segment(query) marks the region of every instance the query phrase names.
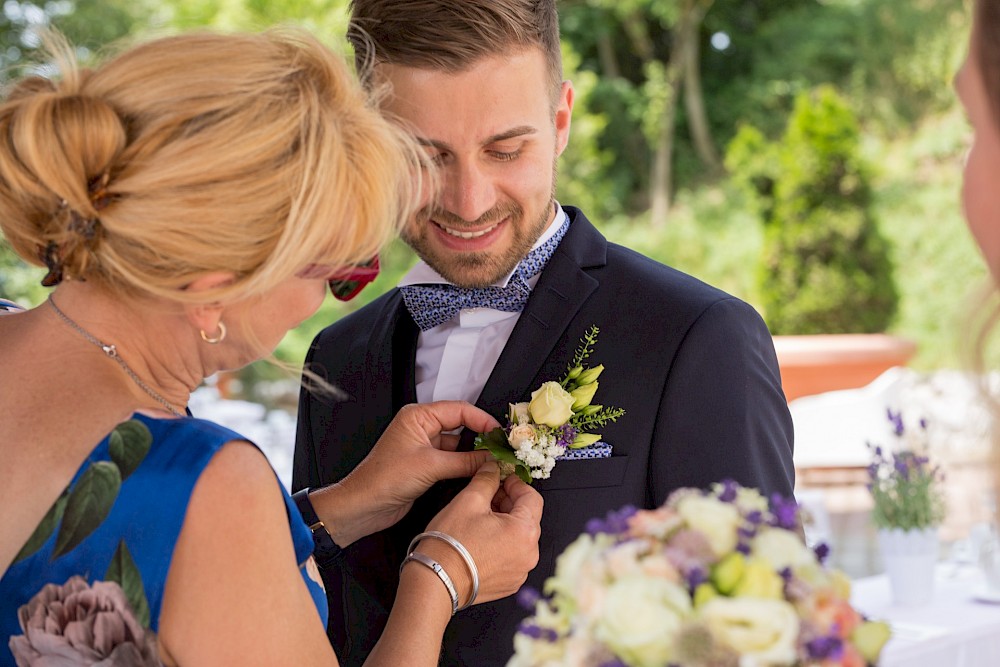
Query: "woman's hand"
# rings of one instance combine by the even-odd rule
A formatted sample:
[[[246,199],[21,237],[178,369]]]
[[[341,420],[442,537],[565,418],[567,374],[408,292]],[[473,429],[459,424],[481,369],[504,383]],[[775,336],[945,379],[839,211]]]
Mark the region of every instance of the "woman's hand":
[[[539,493],[514,475],[510,475],[501,485],[498,466],[492,459],[480,467],[468,486],[432,519],[428,528],[451,536],[463,544],[470,553],[477,567],[480,579],[479,590],[475,602],[486,602],[510,595],[518,590],[539,560],[538,546],[543,500]],[[452,547],[437,539],[426,538],[415,548],[440,562],[454,581],[459,594],[459,605],[465,605],[471,594],[471,579],[464,562]]]
[[[409,511],[414,501],[439,480],[472,476],[491,455],[485,451],[455,452],[460,437],[447,433],[464,426],[478,432],[486,432],[500,425],[492,416],[468,403],[459,401],[443,401],[427,404],[411,404],[400,410],[366,458],[346,477],[338,483],[309,494],[318,515],[330,531],[336,543],[343,547],[364,536],[384,529],[394,524]]]

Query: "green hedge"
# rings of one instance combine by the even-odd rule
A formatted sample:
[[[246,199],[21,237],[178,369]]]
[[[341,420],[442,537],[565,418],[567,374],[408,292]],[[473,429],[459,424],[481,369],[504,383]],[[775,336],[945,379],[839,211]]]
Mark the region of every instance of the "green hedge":
[[[757,285],[769,327],[776,334],[865,333],[885,331],[891,324],[899,302],[889,244],[880,232],[872,212],[871,173],[860,155],[858,123],[847,104],[830,85],[799,95],[783,136],[777,142],[768,142],[757,128],[743,126],[728,148],[726,165],[747,190],[751,192],[764,226],[764,246],[757,274]]]

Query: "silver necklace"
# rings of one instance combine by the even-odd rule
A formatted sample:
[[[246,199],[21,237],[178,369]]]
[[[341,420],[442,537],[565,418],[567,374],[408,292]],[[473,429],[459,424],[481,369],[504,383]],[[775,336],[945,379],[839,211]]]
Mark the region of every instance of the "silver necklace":
[[[82,336],[89,342],[102,350],[105,355],[116,362],[136,385],[152,398],[163,406],[171,413],[180,417],[184,416],[173,405],[141,379],[119,355],[115,345],[104,343],[91,334],[70,318],[56,305],[50,295],[47,301],[59,318]]]

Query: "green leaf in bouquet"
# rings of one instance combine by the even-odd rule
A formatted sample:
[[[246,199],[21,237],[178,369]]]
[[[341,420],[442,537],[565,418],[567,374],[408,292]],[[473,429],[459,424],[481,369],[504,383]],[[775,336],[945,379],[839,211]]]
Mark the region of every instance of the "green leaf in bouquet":
[[[142,422],[133,419],[122,423],[115,427],[110,436],[109,447],[111,457],[119,469],[123,481],[130,476],[141,463],[149,451],[152,443],[152,436],[148,428]]]
[[[531,485],[533,481],[533,479],[527,466],[520,462],[519,461],[515,468],[515,472],[521,480],[525,482],[526,484]]]
[[[478,435],[474,442],[474,450],[489,450],[496,460],[513,465],[516,473],[526,483],[531,484],[532,480],[530,472],[525,464],[517,458],[504,430],[499,427],[487,433]]]
[[[582,431],[593,428],[603,428],[610,422],[614,422],[626,413],[623,408],[605,407],[598,411],[589,415],[585,412],[576,415],[570,420],[570,424],[575,428]]]
[[[34,532],[15,557],[13,563],[17,563],[38,551],[49,539],[63,515],[69,495],[68,487],[59,497],[36,528]]]
[[[57,558],[73,549],[97,528],[109,514],[119,492],[121,484],[121,474],[114,462],[102,461],[91,464],[81,477],[70,494],[57,538],[53,559]]]
[[[137,619],[143,627],[148,629],[150,625],[150,611],[141,575],[124,541],[121,539],[105,575],[105,581],[114,581],[121,587]]]
[[[592,349],[597,340],[599,329],[595,324],[588,331],[581,340],[572,360],[567,367],[567,372],[560,384],[565,388],[570,389],[569,385],[572,381],[574,389],[579,381],[579,376],[584,373],[589,369],[584,368],[583,363],[592,353]]]
[[[484,434],[479,434],[476,438],[474,444],[474,449],[479,450],[489,450],[497,460],[507,462],[516,465],[519,461],[516,457],[505,432],[502,428],[498,427]]]

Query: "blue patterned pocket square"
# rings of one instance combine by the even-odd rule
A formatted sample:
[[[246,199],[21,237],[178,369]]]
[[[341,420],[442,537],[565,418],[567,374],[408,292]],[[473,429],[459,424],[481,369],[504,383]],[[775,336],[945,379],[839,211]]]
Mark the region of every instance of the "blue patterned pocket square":
[[[593,445],[577,449],[568,448],[563,455],[557,457],[557,460],[577,460],[607,458],[611,457],[612,453],[612,446],[604,442],[600,441]]]

